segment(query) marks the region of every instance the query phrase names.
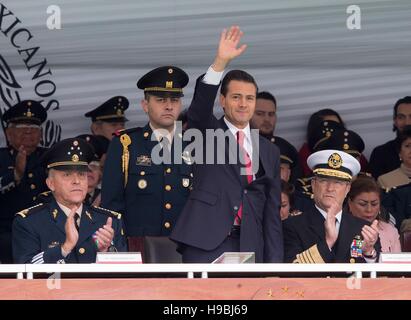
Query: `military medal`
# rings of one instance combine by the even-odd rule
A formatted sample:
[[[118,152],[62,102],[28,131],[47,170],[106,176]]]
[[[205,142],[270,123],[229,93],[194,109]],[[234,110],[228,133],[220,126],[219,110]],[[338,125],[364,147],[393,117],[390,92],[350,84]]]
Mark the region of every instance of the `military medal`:
[[[147,166],[151,166],[152,162],[151,156],[150,158],[148,155],[140,155],[142,156],[138,156],[136,162],[137,165]]]
[[[362,250],[363,244],[363,239],[362,241],[359,235],[355,236],[351,244],[350,249],[351,253],[351,257],[357,258],[363,256]]]

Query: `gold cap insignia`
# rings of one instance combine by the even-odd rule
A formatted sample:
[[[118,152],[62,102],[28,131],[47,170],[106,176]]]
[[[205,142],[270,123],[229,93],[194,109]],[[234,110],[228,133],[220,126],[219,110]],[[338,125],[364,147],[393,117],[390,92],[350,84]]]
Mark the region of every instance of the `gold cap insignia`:
[[[173,81],[166,81],[166,86],[164,86],[168,89],[174,88],[173,87]]]
[[[334,153],[329,157],[328,162],[328,166],[334,169],[339,169],[342,165],[343,162],[341,157],[338,153]]]
[[[30,116],[31,118],[33,114],[30,109],[28,109],[26,115],[26,116],[30,118]]]
[[[72,159],[73,162],[78,162],[79,160],[79,156],[76,154],[74,154],[71,159]]]
[[[348,150],[349,149],[349,145],[348,144],[344,144],[343,146],[344,150]]]

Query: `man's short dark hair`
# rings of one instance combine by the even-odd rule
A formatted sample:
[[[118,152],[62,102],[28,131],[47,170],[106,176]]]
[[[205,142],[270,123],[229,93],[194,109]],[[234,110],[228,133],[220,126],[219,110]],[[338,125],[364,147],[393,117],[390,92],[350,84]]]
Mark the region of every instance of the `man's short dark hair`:
[[[394,106],[394,111],[393,118],[394,120],[397,116],[398,110],[399,105],[402,104],[411,104],[411,96],[405,96],[397,101]],[[393,129],[394,132],[398,130],[394,124]]]
[[[273,102],[275,106],[277,106],[277,102],[275,97],[270,92],[266,91],[260,91],[262,92],[258,92],[256,99],[263,99],[268,100]]]
[[[228,91],[228,86],[230,82],[234,80],[249,83],[253,83],[256,88],[256,95],[258,92],[258,87],[256,82],[253,76],[246,72],[242,70],[230,70],[225,76],[222,81],[220,92],[225,97]]]

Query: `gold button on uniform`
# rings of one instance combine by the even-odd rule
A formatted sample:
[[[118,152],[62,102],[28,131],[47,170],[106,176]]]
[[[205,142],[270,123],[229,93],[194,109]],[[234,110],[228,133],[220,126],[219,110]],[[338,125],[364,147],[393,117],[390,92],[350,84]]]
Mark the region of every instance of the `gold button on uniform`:
[[[86,250],[84,248],[80,248],[79,251],[80,254],[84,254]]]
[[[167,174],[170,174],[171,172],[171,168],[167,168],[166,171]]]
[[[146,175],[145,174],[145,171],[141,171],[140,174],[142,176]]]
[[[36,189],[36,186],[33,184],[32,183],[30,187],[32,190]]]
[[[150,133],[146,132],[143,134],[144,138],[148,138],[149,134]]]
[[[351,258],[350,261],[350,263],[355,263],[355,259],[353,258]]]
[[[171,227],[171,224],[168,222],[165,222],[164,226],[167,230],[168,229]]]
[[[172,189],[171,185],[166,185],[165,188],[166,191],[170,191]]]
[[[165,206],[166,209],[169,210],[170,210],[172,206],[171,205],[170,203],[166,203]]]
[[[33,173],[28,173],[28,177],[31,178],[33,178]]]

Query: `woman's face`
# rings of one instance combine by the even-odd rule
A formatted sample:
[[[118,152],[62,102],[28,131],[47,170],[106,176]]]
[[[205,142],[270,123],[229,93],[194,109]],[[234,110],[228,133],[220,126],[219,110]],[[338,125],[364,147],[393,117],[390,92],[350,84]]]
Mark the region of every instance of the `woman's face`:
[[[399,155],[403,163],[406,167],[411,168],[411,138],[407,138],[401,145],[401,147]]]
[[[290,210],[290,204],[288,195],[282,192],[281,195],[281,205],[280,212],[281,220],[284,220],[288,218]]]
[[[349,208],[351,213],[355,216],[371,222],[376,219],[380,210],[380,197],[378,193],[374,192],[362,192],[352,199],[353,200],[349,199],[348,202]]]

